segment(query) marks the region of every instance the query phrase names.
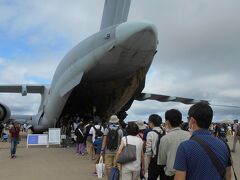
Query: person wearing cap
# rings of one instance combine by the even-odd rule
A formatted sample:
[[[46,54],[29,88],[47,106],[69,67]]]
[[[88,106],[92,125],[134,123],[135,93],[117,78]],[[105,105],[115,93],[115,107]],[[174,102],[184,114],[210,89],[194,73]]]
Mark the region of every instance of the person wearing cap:
[[[167,180],[172,180],[174,179],[175,171],[173,168],[174,163],[177,149],[180,143],[190,138],[190,133],[181,129],[180,126],[182,122],[182,115],[180,111],[175,109],[171,109],[165,112],[165,124],[166,130],[168,133],[164,136],[161,138],[160,143],[159,149],[158,164],[161,165],[165,165],[166,167],[164,168],[166,177],[164,178]]]
[[[144,131],[146,128],[146,124],[145,126],[144,121],[140,120],[139,120],[135,122],[137,125],[139,129],[138,137],[140,137],[143,141],[144,135]]]
[[[120,144],[121,140],[123,136],[123,132],[119,125],[119,120],[117,116],[116,115],[112,115],[109,120],[109,121],[108,125],[104,132],[103,142],[102,144],[101,155],[104,155],[105,152],[105,164],[107,177],[109,177],[110,173],[110,169],[114,166],[116,166],[116,164],[114,164],[115,160],[116,153]],[[111,145],[109,141],[110,141],[109,134],[111,134],[112,131],[116,131],[117,133],[117,140],[116,138],[117,143],[117,147],[112,149],[111,150]]]

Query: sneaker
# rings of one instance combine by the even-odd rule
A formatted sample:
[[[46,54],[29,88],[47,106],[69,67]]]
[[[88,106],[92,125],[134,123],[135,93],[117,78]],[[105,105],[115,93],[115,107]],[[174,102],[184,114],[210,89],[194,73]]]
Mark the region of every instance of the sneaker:
[[[85,153],[81,153],[82,156],[85,156]]]

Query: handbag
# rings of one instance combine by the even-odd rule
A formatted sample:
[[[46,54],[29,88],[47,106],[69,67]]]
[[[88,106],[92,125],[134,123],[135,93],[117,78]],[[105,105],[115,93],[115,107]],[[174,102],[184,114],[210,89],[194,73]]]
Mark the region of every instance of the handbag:
[[[96,164],[96,169],[98,178],[102,178],[104,173],[105,165],[103,162],[103,158],[104,157],[100,156],[99,162],[100,163]]]
[[[121,164],[125,164],[136,160],[136,146],[134,145],[128,144],[127,137],[128,136],[125,136],[126,140],[126,145],[120,154],[118,158],[117,163]]]

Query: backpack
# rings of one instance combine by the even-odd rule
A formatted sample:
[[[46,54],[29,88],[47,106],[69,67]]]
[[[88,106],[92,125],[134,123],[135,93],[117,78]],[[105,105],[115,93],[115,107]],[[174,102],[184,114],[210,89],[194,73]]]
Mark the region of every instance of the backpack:
[[[101,131],[102,127],[101,124],[98,130],[94,125],[93,127],[95,131],[95,139],[100,136],[100,137],[103,136],[103,132]]]
[[[240,124],[238,124],[236,128],[236,136],[240,136]]]
[[[156,155],[153,157],[157,158],[158,156],[159,147],[161,138],[165,135],[165,131],[160,127],[163,132],[164,133],[161,133],[156,130],[151,130],[154,132],[158,134],[158,138],[156,146],[157,146],[156,151]]]
[[[89,136],[89,133],[92,126],[92,124],[89,124],[85,127],[84,132],[85,136]]]
[[[107,128],[109,132],[108,131],[107,140],[107,149],[109,149],[111,151],[115,151],[118,147],[119,141],[118,143],[119,139],[118,130],[120,129],[119,127],[116,129],[112,129],[108,127],[109,128]]]

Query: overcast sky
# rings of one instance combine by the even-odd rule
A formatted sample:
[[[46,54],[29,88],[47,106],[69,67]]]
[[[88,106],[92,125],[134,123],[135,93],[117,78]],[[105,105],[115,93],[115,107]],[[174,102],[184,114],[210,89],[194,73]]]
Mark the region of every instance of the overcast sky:
[[[158,52],[148,74],[144,92],[208,100],[213,104],[220,104],[240,106],[240,85],[239,81],[240,73],[240,20],[240,0],[200,0],[196,1],[188,0],[132,0],[128,21],[142,21],[151,22],[157,26],[159,39]],[[104,0],[0,0],[0,84],[50,84],[56,67],[66,53],[78,43],[99,30],[103,10]],[[152,101],[135,102],[128,112],[128,120],[146,119],[152,113],[157,113],[164,117],[164,112],[171,108],[176,108],[182,111],[185,117],[189,106],[178,103],[163,103]],[[40,100],[40,95],[30,95],[23,97],[18,94],[0,94],[0,101],[8,105],[12,110],[14,114],[31,114],[36,113]],[[231,119],[239,119],[240,109],[214,107],[214,120]]]

